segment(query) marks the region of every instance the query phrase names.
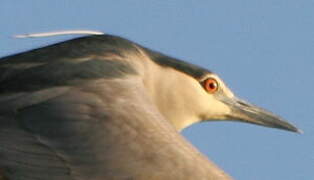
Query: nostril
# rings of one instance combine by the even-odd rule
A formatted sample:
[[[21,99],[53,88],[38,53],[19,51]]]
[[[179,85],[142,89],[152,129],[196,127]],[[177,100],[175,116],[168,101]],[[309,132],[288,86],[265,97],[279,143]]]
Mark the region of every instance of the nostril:
[[[238,99],[237,103],[242,106],[246,107],[250,107],[251,106],[247,103],[243,101],[239,100]]]

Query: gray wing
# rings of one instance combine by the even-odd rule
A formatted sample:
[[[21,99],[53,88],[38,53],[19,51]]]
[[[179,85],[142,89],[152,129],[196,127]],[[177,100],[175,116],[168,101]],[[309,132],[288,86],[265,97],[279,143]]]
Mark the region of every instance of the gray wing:
[[[46,100],[54,97],[66,90],[64,89],[57,89],[50,91],[44,91],[28,93],[20,93],[13,95],[0,95],[0,102],[2,105],[0,109],[0,166],[3,170],[6,177],[10,179],[67,179],[69,176],[69,170],[61,156],[56,153],[52,148],[41,142],[38,136],[32,133],[31,129],[26,128],[24,122],[25,117],[24,113],[27,112],[27,108],[31,107],[35,107]],[[29,118],[36,119],[36,114],[32,114]],[[42,117],[44,122],[46,117]]]
[[[158,111],[146,93],[142,78],[132,66],[119,58],[115,59],[110,57],[114,51],[108,51],[109,55],[94,54],[93,48],[87,57],[85,48],[96,41],[87,38],[75,40],[14,56],[0,59],[0,173],[4,171],[4,176],[11,180],[111,180],[184,179],[197,179],[201,180],[220,179],[229,179],[225,174],[211,163],[189,144]],[[91,47],[101,47],[97,44]]]
[[[24,106],[19,103],[20,108],[13,114],[2,112],[0,122],[0,139],[1,143],[0,152],[0,167],[5,167],[5,175],[12,180],[26,180],[33,179],[48,180],[61,179],[68,180],[73,179],[92,180],[115,179],[134,179],[138,180],[145,179],[212,179],[209,177],[224,177],[222,173],[210,163],[181,137],[167,121],[160,115],[147,96],[139,78],[103,80],[91,81],[79,87],[49,89],[44,92],[33,92],[29,100],[23,95],[17,99],[9,101],[13,103],[21,98],[26,102],[31,104]],[[36,99],[36,93],[41,97],[50,97],[38,102],[32,102],[32,99]]]

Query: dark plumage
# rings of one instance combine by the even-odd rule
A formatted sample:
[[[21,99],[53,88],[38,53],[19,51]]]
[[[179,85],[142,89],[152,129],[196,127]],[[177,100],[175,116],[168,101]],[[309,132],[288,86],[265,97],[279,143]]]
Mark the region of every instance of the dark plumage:
[[[228,177],[217,168],[185,141],[151,104],[142,84],[141,76],[142,70],[132,62],[145,63],[142,59],[137,59],[142,53],[149,58],[147,60],[169,68],[177,68],[192,76],[201,76],[209,71],[150,50],[120,37],[108,35],[96,35],[79,38],[18,54],[1,58],[0,63],[0,126],[0,166],[3,170],[3,175],[11,180],[65,180],[88,179],[92,180],[117,179],[121,180],[162,179],[209,179],[213,177]],[[193,175],[194,165],[198,161],[209,165],[199,169],[199,175]],[[153,133],[166,131],[168,135]],[[148,146],[141,150],[143,143]],[[178,169],[166,172],[174,167]],[[169,161],[168,165],[164,164],[165,160]],[[129,77],[136,77],[132,81]],[[179,150],[177,146],[185,148]]]
[[[126,53],[138,53],[138,46],[150,56],[152,60],[160,65],[178,69],[194,77],[199,78],[210,71],[196,66],[167,56],[157,52],[150,50],[123,38],[110,35],[95,35],[75,39],[59,43],[45,47],[10,56],[4,57],[0,59],[0,93],[38,90],[42,88],[46,88],[55,86],[70,85],[77,83],[81,80],[105,78],[113,78],[120,77],[124,74],[135,74],[136,70],[126,62],[116,60],[117,57],[124,58]],[[107,61],[103,61],[104,57]]]

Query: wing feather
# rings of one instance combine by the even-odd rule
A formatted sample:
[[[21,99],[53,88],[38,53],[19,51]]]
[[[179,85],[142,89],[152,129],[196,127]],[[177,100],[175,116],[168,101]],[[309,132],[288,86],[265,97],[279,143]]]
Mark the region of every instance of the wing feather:
[[[129,41],[109,36],[95,36],[70,41],[2,59],[0,63],[0,169],[9,180],[111,180],[152,180],[175,179],[189,180],[196,179],[200,180],[229,179],[224,173],[188,143],[161,114],[152,102],[143,83],[143,79],[133,66],[121,60],[103,58],[101,53],[106,52],[122,58],[116,50],[129,50],[134,47]]]

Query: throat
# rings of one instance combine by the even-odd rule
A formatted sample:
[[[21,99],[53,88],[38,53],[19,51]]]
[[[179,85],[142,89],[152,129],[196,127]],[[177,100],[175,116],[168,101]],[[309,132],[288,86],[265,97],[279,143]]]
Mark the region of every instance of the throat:
[[[175,128],[179,132],[195,123],[199,122],[199,120],[197,118],[193,117],[179,116],[175,116],[177,117],[166,117]]]

